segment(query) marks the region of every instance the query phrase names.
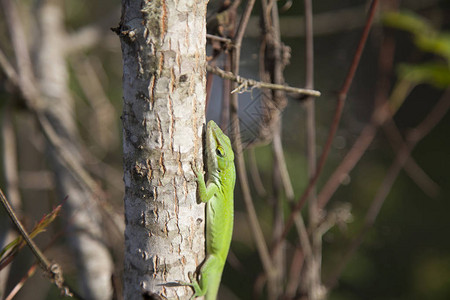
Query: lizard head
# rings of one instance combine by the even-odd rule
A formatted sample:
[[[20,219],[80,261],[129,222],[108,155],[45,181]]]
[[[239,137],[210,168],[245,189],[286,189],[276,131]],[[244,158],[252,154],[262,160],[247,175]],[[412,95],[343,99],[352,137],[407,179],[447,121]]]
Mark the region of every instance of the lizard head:
[[[216,173],[215,175],[232,167],[234,168],[234,155],[231,144],[230,140],[222,131],[217,124],[213,121],[209,121],[207,125],[206,138],[207,153],[207,157],[208,171]]]

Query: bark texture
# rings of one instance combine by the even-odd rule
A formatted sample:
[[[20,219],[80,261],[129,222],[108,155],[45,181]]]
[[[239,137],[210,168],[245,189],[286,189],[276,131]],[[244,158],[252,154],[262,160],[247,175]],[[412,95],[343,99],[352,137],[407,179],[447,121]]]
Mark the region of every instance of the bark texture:
[[[202,160],[202,133],[204,120],[205,90],[205,47],[206,39],[205,18],[207,2],[202,0],[178,1],[123,1],[121,22],[116,30],[121,38],[123,58],[123,131],[125,196],[124,200],[126,221],[125,238],[124,299],[140,299],[157,294],[171,299],[176,298],[187,299],[192,293],[191,288],[168,286],[176,281],[189,281],[186,273],[194,271],[204,258],[204,230],[205,222],[204,205],[196,204],[196,183],[192,168],[194,161],[199,165]]]

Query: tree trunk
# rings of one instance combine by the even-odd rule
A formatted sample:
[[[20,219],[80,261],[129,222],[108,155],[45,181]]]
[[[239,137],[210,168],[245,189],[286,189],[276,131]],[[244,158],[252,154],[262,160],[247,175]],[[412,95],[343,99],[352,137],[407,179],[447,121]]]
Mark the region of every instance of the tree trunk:
[[[11,107],[9,101],[4,101],[7,102],[3,107],[3,111],[1,123],[2,149],[3,178],[4,178],[6,189],[6,195],[8,200],[18,216],[22,216],[22,202],[18,186],[19,181],[17,157],[16,137],[14,132]],[[2,211],[0,214],[0,228],[2,228],[0,235],[0,249],[2,249],[17,237],[17,233],[11,225],[9,218],[6,217],[6,212]],[[6,292],[7,284],[10,273],[11,264],[9,264],[0,271],[0,299],[6,298]]]
[[[204,205],[196,203],[196,185],[192,164],[200,165],[202,161],[202,132],[204,120],[205,91],[205,49],[206,37],[205,18],[207,2],[202,0],[176,1],[171,0],[141,1],[122,1],[122,20],[116,30],[121,38],[123,61],[123,126],[125,195],[124,199],[126,223],[125,236],[124,299],[138,299],[156,294],[170,299],[175,298],[187,299],[192,293],[191,288],[182,286],[176,287],[166,285],[178,281],[189,281],[187,274],[194,271],[204,258],[204,232],[205,220]]]
[[[94,198],[93,191],[87,188],[70,170],[58,150],[49,144],[49,159],[54,169],[57,186],[62,201],[67,194],[67,220],[69,228],[69,236],[76,259],[79,280],[82,287],[82,293],[85,299],[112,299],[111,277],[112,273],[112,260],[103,238],[100,210]],[[37,44],[37,64],[36,68],[43,101],[43,110],[62,143],[66,151],[70,152],[76,164],[83,168],[84,163],[80,152],[77,146],[78,136],[74,118],[73,103],[68,88],[68,75],[65,58],[64,46],[63,14],[60,1],[55,0],[48,0],[39,2],[37,14],[39,37]]]

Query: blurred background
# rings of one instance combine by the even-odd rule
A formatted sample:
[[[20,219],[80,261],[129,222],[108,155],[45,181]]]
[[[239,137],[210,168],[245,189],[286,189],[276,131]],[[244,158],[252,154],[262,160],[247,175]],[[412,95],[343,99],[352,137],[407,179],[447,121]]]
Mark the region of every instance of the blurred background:
[[[366,214],[374,199],[386,192],[375,221],[364,234],[361,244],[349,259],[329,294],[329,299],[450,299],[450,175],[450,115],[445,113],[450,83],[450,1],[381,1],[344,108],[343,115],[326,164],[318,183],[318,193],[373,120],[378,100],[389,99],[394,120],[376,126],[373,139],[352,171],[341,179],[342,184],[331,197],[327,207],[351,204],[351,222],[332,227],[323,236],[322,276],[325,283],[331,278],[366,222]],[[74,156],[83,156],[83,165],[94,183],[101,187],[99,204],[103,220],[112,214],[121,223],[123,189],[121,145],[122,59],[119,38],[109,29],[117,26],[120,19],[120,1],[84,1],[66,0],[61,3],[60,23],[39,23],[42,1],[13,1],[17,9],[17,19],[23,28],[22,41],[30,51],[30,60],[46,61],[35,57],[46,28],[60,24],[61,38],[58,43],[63,48],[65,75],[52,70],[50,75],[66,78],[66,97],[70,99],[69,115],[74,120],[66,129],[77,139],[66,138],[79,146]],[[59,263],[69,284],[77,288],[76,253],[68,247],[66,207],[72,205],[63,191],[57,191],[58,174],[46,141],[47,134],[30,105],[11,79],[6,63],[2,62],[0,76],[0,100],[2,136],[2,171],[0,185],[28,230],[59,204],[63,204],[61,213],[35,240],[48,257]],[[323,94],[315,100],[317,154],[322,152],[335,111],[337,96],[346,76],[363,29],[370,2],[357,0],[339,1],[313,1],[314,23],[315,88]],[[248,226],[238,183],[235,197],[236,213],[235,230],[230,257],[223,276],[222,299],[250,299],[255,296],[253,287],[262,269]],[[304,100],[289,96],[286,108],[281,111],[284,153],[296,200],[301,196],[307,184],[306,136]],[[285,83],[303,88],[305,80],[305,59],[304,10],[302,1],[278,1],[281,39],[290,49],[290,62],[284,71]],[[260,6],[257,0],[244,40],[241,58],[241,76],[258,79],[260,34],[259,19]],[[113,297],[120,297],[120,280],[122,265],[122,228],[101,220],[102,232],[112,262],[113,280],[117,285]],[[28,272],[35,259],[27,247],[22,249],[8,267],[0,271],[1,289],[5,298]],[[265,97],[263,91],[253,90],[240,95],[240,117],[245,129],[244,138],[252,140],[260,118],[258,101]],[[59,299],[59,290],[38,270],[26,280],[15,299]],[[0,60],[9,62],[16,71],[23,67],[16,59],[18,49],[11,35],[8,1],[3,0],[0,16]],[[414,130],[425,119],[431,127],[412,149],[409,167],[402,168],[392,180],[392,189],[382,185],[395,159],[404,155],[401,140],[414,141]],[[268,192],[272,187],[272,149],[269,144],[253,147],[262,182]],[[272,229],[272,210],[269,197],[260,196],[252,185],[259,221],[269,241]],[[220,120],[222,80],[215,76],[210,92],[207,119]],[[0,214],[0,236],[3,248],[12,223],[2,208]],[[210,1],[208,8],[210,16],[222,5],[222,1]],[[50,60],[47,65],[33,64],[37,75],[54,63]],[[52,91],[51,78],[49,85],[41,84],[41,88]],[[215,62],[222,68],[223,56]],[[59,145],[70,148],[63,138]],[[294,245],[296,235],[288,236]],[[437,105],[437,114],[430,114]]]

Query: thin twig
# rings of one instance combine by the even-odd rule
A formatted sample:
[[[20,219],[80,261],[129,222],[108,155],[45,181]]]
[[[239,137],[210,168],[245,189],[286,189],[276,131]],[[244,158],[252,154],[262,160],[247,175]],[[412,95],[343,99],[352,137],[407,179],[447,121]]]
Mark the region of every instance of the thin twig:
[[[215,35],[210,34],[206,34],[206,38],[208,39],[215,40],[226,43],[227,44],[232,44],[232,40],[228,38],[222,37]]]
[[[285,227],[282,235],[280,238],[279,242],[274,245],[274,249],[276,249],[284,238],[285,238],[294,222],[295,215],[299,213],[313,189],[325,164],[327,158],[336,132],[338,127],[346,97],[351,84],[363,50],[375,13],[379,0],[374,0],[372,3],[363,32],[347,75],[338,97],[338,101],[336,111],[334,117],[324,149],[320,158],[316,172],[314,176],[310,181],[305,191],[298,201],[296,206],[292,209],[291,213],[285,223]]]
[[[320,211],[318,207],[315,186],[314,184],[308,198],[309,228],[311,244],[311,255],[305,255],[307,268],[305,274],[305,279],[307,283],[307,292],[309,299],[314,300],[323,299],[325,294],[325,290],[322,285],[321,278],[322,248],[322,234],[317,227],[320,221]],[[305,44],[305,88],[314,89],[314,52],[313,29],[313,23],[312,0],[304,0],[305,18],[305,35],[306,39]],[[310,181],[317,171],[316,160],[315,104],[312,97],[308,97],[305,104],[306,114],[306,139],[307,147],[308,177]]]
[[[16,286],[12,289],[10,293],[5,299],[5,300],[9,299],[13,299],[23,286],[26,281],[27,280],[32,276],[34,275],[38,263],[34,262],[27,272],[22,278]],[[66,228],[62,229],[55,234],[52,238],[50,242],[44,247],[42,249],[43,252],[46,252],[60,237],[64,235]],[[73,297],[80,300],[81,300],[85,299],[75,291],[71,285],[66,283],[66,284],[69,288],[73,294]]]
[[[402,103],[412,89],[414,85],[406,81],[399,81],[393,90],[389,101],[380,104],[373,113],[371,118],[371,122],[364,127],[353,146],[327,181],[318,196],[319,207],[322,208],[326,205],[343,180],[355,166],[372,142],[377,132],[378,128],[388,120],[394,116],[396,111],[392,110],[389,103],[401,102]],[[398,111],[399,106],[395,107]]]
[[[240,22],[233,40],[235,47],[238,51],[240,54],[240,50],[244,34],[248,24],[250,16],[254,6],[255,0],[248,0],[243,14],[242,14]],[[239,69],[239,60],[238,63],[236,67]],[[237,2],[235,1],[236,5],[237,4],[241,1]]]
[[[314,51],[312,15],[312,4],[311,0],[304,0],[305,18],[305,87],[311,90],[314,86]],[[306,143],[307,147],[306,156],[308,163],[308,178],[310,181],[316,172],[316,144],[315,121],[315,104],[312,98],[308,97],[305,102],[306,118],[305,122],[306,128]],[[309,197],[309,217],[310,227],[313,229],[318,222],[318,214],[315,193],[315,187]]]
[[[239,118],[237,113],[239,107],[237,94],[232,94],[231,101],[231,123],[233,130],[233,142],[236,156],[235,159],[237,170],[237,174],[240,181],[244,200],[248,215],[250,225],[259,255],[265,272],[269,278],[271,277],[273,268],[272,263],[266,243],[256,213],[253,203],[249,187],[245,164],[244,160],[240,134]],[[232,70],[234,74],[238,74],[239,72],[240,51],[243,35],[254,4],[255,0],[249,0],[243,14],[234,40],[235,48],[231,50],[232,64]]]
[[[387,117],[391,112],[387,111],[387,100],[391,88],[390,77],[393,66],[393,61],[395,50],[395,40],[389,36],[385,36],[382,41],[378,58],[379,71],[374,102],[375,109],[372,113],[371,119],[371,123],[365,126],[351,149],[331,175],[322,189],[318,197],[319,206],[323,208],[329,200],[338,186],[356,164],[365,152],[367,148],[371,143],[377,131],[378,124],[384,122],[383,118]]]
[[[55,263],[51,263],[40,250],[34,242],[30,237],[21,223],[18,219],[12,207],[11,207],[2,190],[0,188],[0,200],[2,204],[6,210],[9,216],[33,253],[41,267],[44,271],[52,280],[65,296],[72,296],[70,289],[65,285],[64,280],[61,269],[59,265]]]
[[[301,275],[302,275],[301,271],[304,265],[305,258],[302,250],[302,246],[297,246],[291,260],[291,266],[288,279],[285,290],[285,296],[284,294],[285,299],[295,299],[295,295],[297,291],[301,281]]]
[[[396,158],[389,169],[368,210],[365,217],[363,226],[357,237],[353,240],[345,254],[332,274],[327,282],[327,286],[331,288],[335,286],[340,275],[351,258],[362,243],[367,232],[373,225],[379,213],[381,208],[389,193],[400,171],[408,159],[413,149],[443,118],[450,108],[450,88],[444,94],[438,102],[419,125],[410,131],[406,139],[406,143],[397,154]]]
[[[255,148],[253,147],[249,149],[248,150],[248,156],[249,168],[254,187],[259,197],[263,197],[266,196],[266,190],[262,181],[258,168],[257,161],[256,162]]]
[[[230,118],[230,98],[231,84],[230,80],[223,80],[222,89],[222,97],[221,116],[220,120],[222,128],[224,129],[228,127],[229,122]],[[224,58],[224,65],[225,71],[231,71],[231,60],[230,55],[227,51],[223,54]],[[213,74],[211,71],[211,75]]]
[[[294,200],[294,192],[292,184],[290,178],[285,158],[281,139],[281,135],[278,134],[273,136],[273,149],[275,156],[278,161],[278,165],[280,177],[288,201],[291,202]]]
[[[335,169],[323,188],[321,190],[318,196],[318,203],[320,208],[324,207],[336,190],[337,188],[346,177],[349,172],[356,164],[360,159],[367,149],[372,142],[376,134],[378,126],[372,123],[370,123],[363,128],[363,129],[348,153],[346,154],[344,158],[336,169]]]
[[[35,273],[37,266],[36,264],[33,264],[28,270],[25,276],[24,275],[21,279],[14,287],[10,292],[4,299],[5,300],[12,300],[17,294],[24,285],[27,280]]]
[[[230,72],[227,72],[217,67],[213,67],[208,65],[206,66],[207,71],[215,74],[221,77],[235,82],[240,85],[231,92],[234,93],[238,92],[240,93],[245,91],[249,88],[264,88],[283,91],[291,93],[306,95],[314,97],[318,97],[322,94],[319,91],[308,89],[299,88],[278,84],[257,81],[252,79],[247,79],[240,76],[237,76]]]
[[[267,9],[270,9],[265,13],[271,16],[271,28],[272,42],[274,47],[273,54],[273,72],[272,76],[274,84],[280,84],[284,83],[284,78],[283,73],[284,65],[282,60],[281,47],[282,43],[280,33],[279,16],[278,7],[275,1],[270,1]],[[273,146],[273,150],[278,163],[279,172],[282,184],[287,198],[290,203],[294,198],[294,192],[286,164],[281,137],[281,118],[274,115],[274,118],[278,124],[274,127]],[[287,100],[284,91],[280,90],[276,90],[273,94],[272,101],[274,101],[275,105],[279,105],[283,108]],[[279,113],[277,109],[275,113]]]
[[[6,76],[14,85],[18,85],[19,79],[18,75],[11,64],[8,60],[2,49],[0,49],[0,66],[4,71],[6,75]]]
[[[284,222],[284,203],[282,197],[282,184],[280,171],[282,162],[277,155],[280,152],[273,149],[277,146],[273,142],[272,146],[273,152],[272,154],[274,158],[273,162],[272,179],[272,195],[270,196],[272,199],[271,203],[272,211],[272,240],[275,241],[282,231]],[[285,247],[281,246],[277,253],[272,253],[272,260],[275,270],[273,279],[268,281],[269,285],[268,284],[267,294],[269,299],[279,299],[282,292],[282,287],[284,279],[285,267],[285,259],[286,255],[285,251]],[[273,138],[281,141],[281,121],[279,118],[273,128]]]
[[[437,197],[441,189],[439,185],[429,177],[427,173],[418,165],[414,158],[410,156],[404,166],[404,169],[408,175],[417,185],[426,194],[430,197],[433,198]],[[391,143],[393,148],[398,151],[402,148],[405,143],[401,134],[399,130],[391,118],[382,127],[386,135]]]

